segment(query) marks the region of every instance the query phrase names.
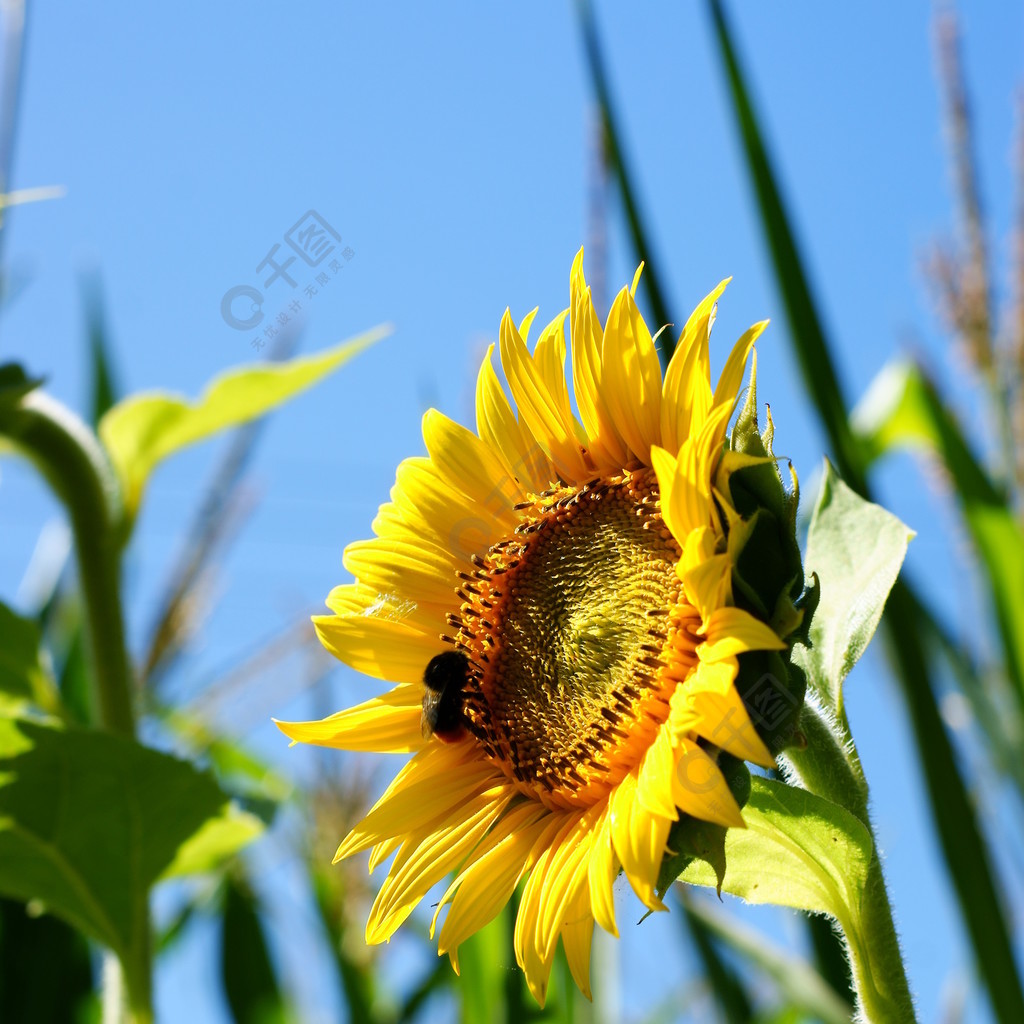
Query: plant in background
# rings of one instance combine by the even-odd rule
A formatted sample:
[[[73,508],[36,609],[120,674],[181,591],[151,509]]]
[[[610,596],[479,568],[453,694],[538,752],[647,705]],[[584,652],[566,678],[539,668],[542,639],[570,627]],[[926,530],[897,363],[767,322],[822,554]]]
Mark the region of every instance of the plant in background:
[[[155,701],[140,708],[140,693],[126,643],[121,585],[122,563],[150,474],[161,461],[182,448],[269,411],[334,370],[380,336],[379,330],[315,356],[246,368],[222,375],[195,404],[167,392],[132,396],[104,412],[95,431],[50,396],[16,364],[0,365],[0,451],[29,458],[62,502],[72,530],[83,609],[86,695],[60,687],[42,650],[39,625],[0,605],[0,892],[45,909],[109,951],[121,969],[106,972],[106,1007],[117,1017],[123,992],[132,1021],[152,1020],[150,891],[159,881],[224,871],[238,852],[264,829],[260,818],[240,806],[222,785],[233,774],[248,772],[240,750],[212,735],[200,743],[212,763],[223,758],[218,778],[187,761],[142,745],[136,738],[142,710],[162,710]],[[181,712],[157,716],[183,746],[196,745],[195,723]],[[246,917],[245,886],[228,888],[228,910],[233,928]]]
[[[374,807],[340,844],[336,860],[370,849],[370,868],[395,856],[368,918],[367,942],[387,941],[434,885],[454,875],[436,907],[431,931],[447,906],[438,946],[459,970],[458,946],[499,913],[521,884],[514,952],[536,999],[543,1004],[559,938],[577,985],[589,996],[593,924],[617,935],[613,887],[620,869],[649,910],[664,910],[663,896],[675,877],[836,918],[846,939],[862,1010],[880,1020],[913,1015],[867,813],[867,791],[842,714],[841,682],[869,640],[905,552],[908,530],[827,477],[809,542],[821,583],[807,590],[795,535],[798,490],[785,491],[772,450],[773,425],[758,431],[755,376],[733,432],[727,435],[748,359],[764,322],[739,338],[712,390],[708,341],[724,281],[690,315],[663,375],[654,341],[634,301],[639,276],[618,294],[602,329],[583,275],[581,249],[570,276],[570,305],[543,330],[531,354],[525,343],[536,309],[517,328],[507,310],[500,331],[501,364],[515,403],[509,403],[488,354],[478,376],[476,434],[432,410],[423,419],[428,456],[402,462],[391,496],[374,521],[375,539],[348,545],[344,562],[357,581],[335,588],[315,626],[324,645],[348,665],[398,685],[383,695],[320,721],[278,724],[293,740],[351,750],[414,754]],[[751,777],[742,762],[772,767],[777,753],[807,788]],[[565,377],[565,320],[569,328],[576,419]],[[801,709],[808,675],[829,706]]]

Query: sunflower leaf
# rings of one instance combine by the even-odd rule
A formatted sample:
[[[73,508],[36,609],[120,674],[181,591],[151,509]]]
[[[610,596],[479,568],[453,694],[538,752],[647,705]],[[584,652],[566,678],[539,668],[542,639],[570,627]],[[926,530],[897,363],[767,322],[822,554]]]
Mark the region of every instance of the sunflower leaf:
[[[842,718],[843,706],[842,686],[846,676],[864,652],[879,623],[889,593],[899,573],[913,532],[888,511],[859,497],[838,477],[830,463],[826,462],[820,493],[809,527],[805,562],[808,571],[816,574],[820,585],[819,601],[809,629],[810,645],[795,644],[791,657],[805,671],[809,683],[832,711]]]
[[[79,729],[63,729],[47,723],[0,717],[0,892],[23,900],[37,899],[51,912],[117,953],[123,960],[146,947],[139,930],[146,927],[145,903],[150,886],[181,856],[195,865],[199,848],[210,844],[206,823],[221,816],[226,799],[211,777],[199,772],[186,763],[113,734]],[[189,845],[198,831],[202,840]]]
[[[378,328],[316,355],[298,358],[282,363],[263,363],[235,369],[214,379],[196,403],[171,393],[151,392],[131,396],[111,408],[100,421],[99,433],[119,477],[129,521],[136,515],[148,478],[157,465],[169,455],[227,429],[260,417],[315,383],[388,333],[390,328]]]
[[[21,617],[0,601],[0,707],[11,711],[22,710],[29,704],[34,704],[47,711],[54,712],[60,703],[51,673],[40,647],[41,633],[34,621]]]
[[[751,796],[743,812],[746,829],[727,829],[724,846],[725,874],[720,881],[713,866],[702,859],[693,859],[682,871],[678,879],[688,883],[719,888],[752,903],[781,905],[813,913],[825,913],[847,923],[858,913],[873,846],[868,830],[854,814],[805,790],[760,777],[752,778]]]
[[[264,831],[264,822],[256,815],[226,803],[219,814],[209,817],[178,849],[171,864],[160,875],[160,881],[172,878],[216,871]]]

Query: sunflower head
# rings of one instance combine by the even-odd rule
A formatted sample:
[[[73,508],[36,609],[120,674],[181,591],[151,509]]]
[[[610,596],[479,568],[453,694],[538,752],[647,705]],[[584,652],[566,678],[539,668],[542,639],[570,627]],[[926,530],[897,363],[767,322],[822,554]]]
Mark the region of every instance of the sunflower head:
[[[765,322],[740,337],[712,388],[708,340],[724,281],[690,315],[665,372],[633,296],[640,276],[620,292],[602,325],[583,274],[581,250],[571,269],[569,307],[544,328],[531,352],[527,342],[535,311],[516,326],[507,310],[500,325],[500,360],[511,401],[487,352],[477,382],[475,432],[432,410],[423,419],[427,456],[405,460],[373,526],[375,538],[348,546],[344,563],[356,580],[335,589],[315,627],[327,649],[363,673],[398,684],[392,690],[320,722],[280,723],[294,740],[349,749],[413,754],[376,805],[340,844],[338,858],[369,849],[371,867],[393,856],[367,925],[368,942],[386,941],[435,884],[454,876],[438,903],[439,947],[458,969],[458,945],[497,914],[522,886],[514,946],[531,989],[542,1003],[559,938],[579,986],[589,995],[589,952],[594,923],[617,935],[613,887],[620,870],[648,908],[662,910],[658,876],[670,840],[687,821],[742,828],[744,760],[768,765],[791,730],[803,693],[787,672],[789,640],[804,621],[802,569],[794,535],[795,495],[784,488],[771,449],[771,425],[758,432],[753,386],[730,438],[727,433],[748,359]],[[566,374],[568,322],[571,390]]]

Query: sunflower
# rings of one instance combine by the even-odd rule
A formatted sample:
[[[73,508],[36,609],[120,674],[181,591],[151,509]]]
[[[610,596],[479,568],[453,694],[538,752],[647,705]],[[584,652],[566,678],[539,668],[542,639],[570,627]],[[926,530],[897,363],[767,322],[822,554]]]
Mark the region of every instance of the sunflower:
[[[476,383],[476,433],[430,409],[422,422],[427,456],[405,460],[373,525],[375,538],[348,546],[343,562],[357,581],[335,588],[326,601],[332,613],[313,620],[322,643],[346,665],[397,685],[385,694],[320,721],[278,724],[295,741],[352,750],[413,754],[369,813],[341,843],[335,860],[370,850],[370,869],[395,855],[366,924],[368,943],[387,941],[434,885],[453,875],[433,917],[432,936],[446,907],[438,945],[458,970],[458,946],[497,915],[523,882],[513,944],[532,993],[542,1005],[559,937],[576,983],[589,998],[589,958],[595,922],[617,936],[613,888],[620,869],[647,908],[664,910],[657,882],[671,827],[682,816],[743,828],[742,813],[717,761],[721,752],[762,765],[774,764],[736,686],[739,657],[748,651],[782,651],[787,645],[767,622],[733,600],[733,573],[749,531],[730,497],[730,475],[767,459],[731,449],[725,436],[752,349],[766,322],[751,327],[733,347],[715,388],[711,388],[708,340],[723,282],[692,312],[663,376],[654,341],[634,300],[640,273],[617,295],[603,330],[584,277],[582,249],[571,266],[570,306],[543,329],[531,355],[526,342],[536,309],[517,328],[507,310],[500,325],[500,361],[513,401],[506,396],[488,350]],[[565,319],[569,327],[575,415],[565,372]]]

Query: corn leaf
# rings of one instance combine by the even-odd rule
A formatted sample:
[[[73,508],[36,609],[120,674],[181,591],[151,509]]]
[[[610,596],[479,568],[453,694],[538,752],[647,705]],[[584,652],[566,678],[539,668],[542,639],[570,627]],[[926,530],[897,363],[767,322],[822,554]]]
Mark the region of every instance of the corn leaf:
[[[984,566],[1008,675],[1014,687],[1018,708],[1024,711],[1024,589],[1024,536],[1007,497],[992,481],[972,453],[968,441],[931,382],[917,365],[903,362],[890,364],[881,371],[851,417],[867,456],[872,462],[890,451],[908,448],[923,449],[940,459],[949,476],[975,546]]]
[[[130,522],[137,512],[149,476],[163,458],[222,431],[257,418],[299,394],[388,333],[388,329],[378,328],[319,354],[298,358],[282,363],[262,363],[229,371],[215,379],[195,403],[172,393],[150,392],[130,396],[110,409],[100,421],[99,433],[121,482],[126,514]]]

